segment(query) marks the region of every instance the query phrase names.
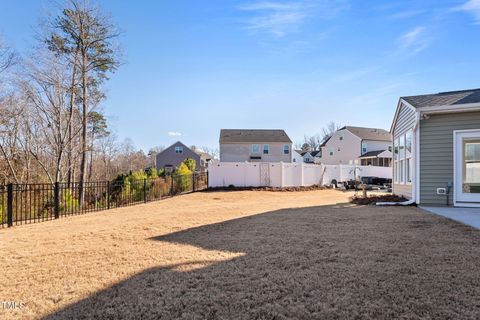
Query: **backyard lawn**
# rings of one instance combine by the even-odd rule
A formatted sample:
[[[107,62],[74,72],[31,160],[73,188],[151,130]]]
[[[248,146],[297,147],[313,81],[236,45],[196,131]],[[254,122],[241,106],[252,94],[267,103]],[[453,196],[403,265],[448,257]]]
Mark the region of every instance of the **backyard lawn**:
[[[314,319],[377,318],[415,318],[438,319],[478,318],[480,311],[480,231],[412,207],[389,207],[355,206],[346,203],[351,194],[330,190],[295,192],[240,191],[236,192],[199,192],[148,204],[65,218],[53,221],[0,230],[0,301],[15,301],[22,308],[0,308],[0,319],[46,318],[51,319]]]

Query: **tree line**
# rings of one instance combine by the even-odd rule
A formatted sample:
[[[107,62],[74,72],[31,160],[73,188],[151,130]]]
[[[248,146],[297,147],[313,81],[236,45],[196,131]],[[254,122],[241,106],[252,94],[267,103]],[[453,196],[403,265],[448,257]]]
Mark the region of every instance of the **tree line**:
[[[294,146],[295,150],[308,151],[316,151],[320,150],[321,145],[327,140],[338,130],[343,126],[340,123],[330,122],[323,128],[322,128],[321,132],[313,135],[304,135],[303,141],[297,141]]]
[[[37,28],[36,42],[32,44],[32,52],[27,56],[22,56],[4,42],[0,43],[0,184],[17,183],[66,182],[70,184],[80,183],[80,201],[83,201],[84,194],[82,186],[88,181],[112,179],[120,172],[134,171],[153,165],[155,151],[162,147],[153,148],[148,154],[134,148],[133,143],[128,139],[121,143],[111,131],[101,105],[106,98],[104,85],[109,78],[122,64],[118,29],[101,9],[87,0],[70,0],[62,7],[58,7],[56,13],[42,21]]]

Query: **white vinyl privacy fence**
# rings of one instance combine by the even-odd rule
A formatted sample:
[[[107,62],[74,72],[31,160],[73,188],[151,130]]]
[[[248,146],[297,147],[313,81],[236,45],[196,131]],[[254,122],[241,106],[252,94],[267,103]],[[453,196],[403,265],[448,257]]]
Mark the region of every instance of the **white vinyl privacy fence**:
[[[230,186],[243,187],[257,187],[261,186],[282,187],[322,185],[330,184],[332,180],[341,181],[348,181],[356,178],[367,177],[374,177],[391,179],[392,175],[392,168],[387,167],[345,165],[322,165],[299,163],[262,163],[240,162],[236,163],[230,162],[219,162],[210,164],[208,169],[209,173],[208,183],[210,187],[226,187]]]

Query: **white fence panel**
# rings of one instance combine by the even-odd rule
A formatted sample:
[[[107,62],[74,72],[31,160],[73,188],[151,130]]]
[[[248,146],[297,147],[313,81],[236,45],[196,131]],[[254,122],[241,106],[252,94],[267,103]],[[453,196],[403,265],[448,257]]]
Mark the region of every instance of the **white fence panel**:
[[[323,184],[330,184],[332,180],[341,181],[346,181],[359,179],[363,177],[374,177],[390,179],[392,178],[392,168],[390,167],[364,166],[348,165],[324,165],[325,169],[323,176]]]
[[[283,187],[301,186],[302,184],[302,166],[304,166],[300,163],[298,164],[290,163],[287,163],[283,164]]]
[[[303,186],[320,185],[322,184],[322,175],[324,167],[323,166],[315,165],[304,165],[303,168]]]
[[[245,187],[250,186],[259,186],[261,185],[260,180],[260,169],[259,164],[250,165],[246,163],[243,163],[245,177],[243,186]]]
[[[282,187],[282,163],[269,163],[269,172],[270,182],[270,186],[275,187]]]
[[[337,165],[322,165],[323,171],[322,185],[330,184],[333,180],[341,181],[340,180],[340,167]]]
[[[387,167],[367,166],[361,166],[361,176],[364,177],[373,177],[386,178],[391,179],[393,174],[392,169],[392,167]]]
[[[386,167],[365,166],[347,165],[321,165],[297,163],[251,163],[247,162],[233,163],[214,163],[209,166],[209,187],[227,187],[231,185],[242,187],[251,187],[266,186],[281,187],[323,185],[329,184],[335,179],[337,182],[350,180],[368,176],[391,179],[392,177],[392,167]]]
[[[259,186],[260,182],[259,165],[248,165],[245,163],[217,163],[209,166],[209,186],[213,186],[217,187],[222,186]]]

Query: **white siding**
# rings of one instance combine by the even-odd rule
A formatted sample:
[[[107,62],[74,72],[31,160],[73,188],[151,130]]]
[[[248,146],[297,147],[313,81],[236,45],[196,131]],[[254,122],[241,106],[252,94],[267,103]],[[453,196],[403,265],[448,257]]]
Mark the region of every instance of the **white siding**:
[[[357,160],[361,153],[361,139],[347,130],[340,130],[335,132],[322,149],[322,156],[320,160],[323,164],[337,165],[338,164],[348,164]]]
[[[363,140],[362,143],[362,145],[366,144],[367,149],[365,152],[377,151],[382,150],[388,150],[388,148],[392,146],[392,142],[390,141],[377,141],[367,140]],[[362,149],[362,153],[364,153],[363,151]]]
[[[292,162],[297,163],[303,163],[304,161],[303,157],[296,151],[293,151],[292,158]]]

